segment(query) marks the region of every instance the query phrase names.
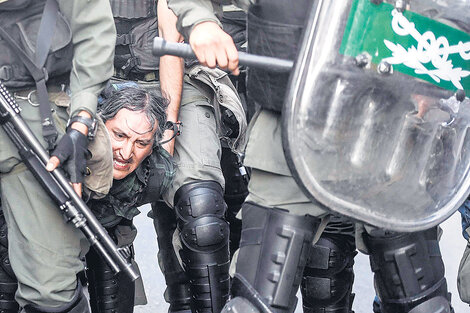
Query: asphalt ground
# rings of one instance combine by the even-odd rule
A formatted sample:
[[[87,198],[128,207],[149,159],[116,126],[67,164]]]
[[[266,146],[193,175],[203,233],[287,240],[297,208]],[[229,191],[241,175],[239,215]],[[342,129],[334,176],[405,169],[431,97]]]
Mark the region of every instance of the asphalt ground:
[[[146,216],[150,208],[149,206],[141,207],[142,214],[136,217],[135,223],[139,232],[135,244],[136,258],[141,270],[148,300],[148,304],[144,306],[136,306],[135,313],[166,313],[168,309],[168,304],[163,300],[163,295],[166,285],[162,274],[159,269],[156,257],[157,247],[155,232],[153,228],[152,220]],[[449,290],[452,294],[452,304],[456,313],[461,313],[470,312],[469,306],[461,301],[458,296],[456,281],[459,263],[465,247],[466,242],[461,235],[460,214],[456,213],[441,225],[444,231],[440,244],[441,250],[446,268],[446,276]],[[367,256],[359,253],[355,260],[355,275],[354,292],[356,295],[353,307],[356,313],[372,313],[372,303],[375,293],[373,287],[373,277],[370,268],[369,261]],[[296,309],[295,313],[302,313],[301,303],[299,294],[299,303]]]

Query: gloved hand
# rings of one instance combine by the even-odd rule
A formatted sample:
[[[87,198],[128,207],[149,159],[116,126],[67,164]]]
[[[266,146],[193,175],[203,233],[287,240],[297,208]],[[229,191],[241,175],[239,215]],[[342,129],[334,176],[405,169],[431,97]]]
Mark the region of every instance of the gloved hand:
[[[47,170],[53,170],[58,165],[56,160],[54,162],[54,155],[58,160],[58,161],[64,168],[69,175],[72,183],[82,183],[86,172],[86,160],[89,153],[87,149],[88,143],[88,138],[78,130],[70,128],[64,136],[60,140],[55,150],[52,152],[52,156],[46,167]]]

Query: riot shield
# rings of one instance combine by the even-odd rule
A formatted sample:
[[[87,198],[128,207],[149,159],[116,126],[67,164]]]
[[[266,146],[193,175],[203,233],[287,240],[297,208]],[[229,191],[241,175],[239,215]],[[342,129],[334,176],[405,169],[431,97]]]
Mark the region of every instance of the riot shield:
[[[323,203],[332,210],[357,220],[383,228],[398,231],[415,231],[429,228],[443,221],[453,213],[468,195],[470,184],[470,99],[464,95],[470,93],[470,2],[466,0],[400,0],[396,1],[364,0],[318,0],[313,7],[290,84],[283,111],[283,141],[286,158],[296,180],[309,196]]]

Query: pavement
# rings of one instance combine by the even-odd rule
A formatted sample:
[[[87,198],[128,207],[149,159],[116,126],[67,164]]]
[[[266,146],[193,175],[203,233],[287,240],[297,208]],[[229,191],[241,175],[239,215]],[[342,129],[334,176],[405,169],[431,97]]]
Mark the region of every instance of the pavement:
[[[155,232],[153,228],[152,220],[146,216],[151,207],[147,205],[140,208],[143,213],[135,218],[135,223],[139,232],[135,244],[136,258],[141,270],[149,304],[142,306],[136,306],[135,313],[166,313],[168,310],[168,304],[163,300],[163,295],[166,285],[156,259],[157,247]],[[446,276],[449,290],[452,294],[452,304],[456,313],[461,313],[470,312],[469,306],[461,301],[458,296],[456,281],[459,262],[465,248],[466,242],[461,235],[460,214],[455,214],[441,225],[444,231],[440,242],[441,250],[446,268]],[[372,313],[372,303],[375,293],[373,287],[373,277],[370,268],[369,261],[367,256],[360,253],[355,259],[356,263],[354,267],[356,276],[353,290],[356,295],[353,306],[356,313]],[[296,309],[295,313],[302,313],[300,294],[299,295],[299,303]]]

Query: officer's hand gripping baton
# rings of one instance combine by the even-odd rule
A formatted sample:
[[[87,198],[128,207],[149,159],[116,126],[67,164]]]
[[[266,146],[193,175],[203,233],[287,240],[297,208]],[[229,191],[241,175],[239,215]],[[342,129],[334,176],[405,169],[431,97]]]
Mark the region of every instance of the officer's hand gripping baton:
[[[290,60],[281,59],[279,58],[256,55],[243,52],[238,52],[239,58],[239,64],[249,67],[262,69],[266,71],[279,72],[288,72],[292,70],[294,62]],[[189,59],[197,59],[189,44],[169,42],[160,37],[155,37],[153,43],[153,47],[152,51],[155,56],[171,55]]]
[[[71,222],[74,226],[82,231],[92,246],[96,248],[98,252],[112,269],[116,273],[123,271],[127,273],[132,280],[136,280],[140,276],[133,267],[131,263],[127,261],[118,249],[113,241],[94,215],[83,201],[75,192],[63,173],[60,169],[56,169],[52,172],[48,172],[45,167],[49,159],[49,155],[24,121],[20,114],[20,109],[16,102],[11,96],[0,80],[0,123],[5,131],[17,148],[22,159],[25,164],[42,186],[56,203],[59,207],[63,215],[67,222]]]

